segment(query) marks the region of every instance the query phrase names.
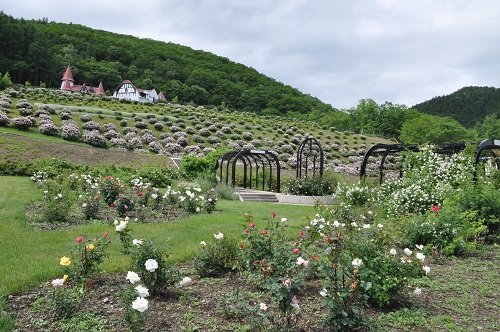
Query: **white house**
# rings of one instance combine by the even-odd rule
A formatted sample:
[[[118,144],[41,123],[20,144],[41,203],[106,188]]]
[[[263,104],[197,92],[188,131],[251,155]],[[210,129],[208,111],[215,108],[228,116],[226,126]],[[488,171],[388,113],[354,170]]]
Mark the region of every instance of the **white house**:
[[[124,99],[133,101],[144,102],[154,102],[158,100],[159,96],[155,89],[147,90],[140,89],[136,88],[130,80],[125,80],[114,90],[112,96],[119,99]]]

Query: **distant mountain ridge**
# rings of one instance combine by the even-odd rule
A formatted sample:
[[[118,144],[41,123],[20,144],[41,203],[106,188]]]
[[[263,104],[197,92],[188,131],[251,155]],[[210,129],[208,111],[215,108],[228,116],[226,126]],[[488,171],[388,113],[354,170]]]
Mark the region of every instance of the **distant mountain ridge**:
[[[448,116],[454,118],[466,127],[472,127],[482,122],[485,117],[489,115],[495,115],[500,119],[500,88],[490,87],[483,87],[472,86],[462,88],[449,95],[435,97],[429,100],[413,106],[412,108],[422,112],[440,116]]]

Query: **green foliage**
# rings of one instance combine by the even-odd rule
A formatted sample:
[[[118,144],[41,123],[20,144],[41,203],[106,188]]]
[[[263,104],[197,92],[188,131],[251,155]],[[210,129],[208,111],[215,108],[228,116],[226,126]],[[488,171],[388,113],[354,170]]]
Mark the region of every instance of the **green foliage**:
[[[111,176],[106,176],[102,181],[100,187],[100,191],[104,201],[109,205],[113,204],[116,201],[123,189],[119,179],[115,177]]]
[[[103,263],[104,259],[109,255],[105,252],[110,242],[107,233],[101,237],[97,239],[84,241],[83,237],[79,237],[76,239],[77,243],[77,247],[73,252],[72,274],[75,278],[83,280],[95,277],[98,272],[100,272],[99,265]]]
[[[78,311],[81,305],[85,295],[85,291],[83,287],[77,286],[60,286],[56,287],[52,287],[49,291],[47,297],[48,302],[54,311],[54,314],[59,318],[70,318],[75,315]]]
[[[338,183],[338,178],[332,174],[326,174],[322,177],[316,177],[296,178],[290,179],[288,183],[287,182],[288,193],[293,195],[314,196],[324,196],[333,194]]]
[[[107,325],[108,325],[106,320],[100,317],[95,314],[90,312],[84,313],[79,313],[68,319],[62,320],[58,322],[58,331],[63,332],[107,332],[108,330]]]
[[[207,158],[203,157],[185,156],[182,161],[180,172],[188,179],[194,179],[199,175],[211,172],[213,166]]]
[[[467,186],[461,191],[457,193],[457,200],[456,205],[464,212],[469,211],[473,211],[477,213],[476,219],[484,220],[484,224],[488,227],[488,234],[498,234],[500,226],[500,189],[492,182],[489,183],[479,183],[475,186],[471,185]]]
[[[54,223],[64,223],[70,221],[71,206],[75,199],[75,193],[67,186],[60,186],[55,180],[47,180],[42,184],[42,188],[44,195],[43,203],[39,212],[39,222]]]
[[[6,72],[2,78],[1,76],[0,83],[0,90],[3,90],[12,86],[13,84],[12,79],[11,81],[11,77],[9,73],[10,72]]]
[[[425,114],[407,120],[402,124],[400,138],[402,142],[413,144],[442,144],[463,141],[468,138],[468,134],[465,128],[457,121],[451,118],[446,118]]]
[[[149,168],[141,170],[136,174],[140,177],[151,184],[152,186],[160,188],[165,188],[168,186],[172,185],[172,180],[177,178],[176,172],[171,169],[167,168]]]
[[[127,215],[130,212],[135,210],[135,203],[133,199],[131,199],[129,195],[125,193],[126,194],[120,194],[117,199],[116,202],[111,204],[115,204],[117,214],[119,217],[123,217]]]
[[[157,295],[164,287],[173,284],[177,275],[173,270],[168,269],[165,261],[168,256],[166,252],[166,248],[155,247],[151,240],[142,240],[142,243],[135,246],[134,250],[132,250],[132,262],[133,270],[137,272],[140,277],[142,282],[148,289],[151,296]],[[150,260],[155,260],[158,266],[154,269],[148,269],[147,264],[146,263]]]
[[[140,312],[132,308],[132,302],[136,299],[137,295],[133,287],[126,285],[128,286],[124,287],[120,293],[120,298],[125,308],[125,320],[131,332],[142,332],[145,321],[146,316],[146,312]]]
[[[235,200],[236,196],[234,195],[235,191],[235,189],[234,188],[223,183],[218,183],[215,188],[219,199],[228,200]]]
[[[229,236],[225,236],[221,239],[217,239],[203,246],[202,250],[199,252],[194,261],[194,265],[197,272],[201,277],[207,277],[220,276],[228,272],[236,270],[238,266],[238,260],[239,254],[238,241],[233,237]]]

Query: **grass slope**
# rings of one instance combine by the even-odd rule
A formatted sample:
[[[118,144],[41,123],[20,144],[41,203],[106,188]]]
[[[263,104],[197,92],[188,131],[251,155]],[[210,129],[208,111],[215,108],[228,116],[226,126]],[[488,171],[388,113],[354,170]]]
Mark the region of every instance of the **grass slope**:
[[[100,148],[96,148],[85,144],[65,141],[58,138],[44,135],[34,132],[27,132],[21,131],[11,128],[0,127],[0,159],[3,160],[12,160],[29,162],[41,158],[54,158],[63,159],[78,165],[83,164],[91,166],[104,165],[127,166],[137,168],[141,168],[147,166],[174,167],[172,160],[166,156],[161,156],[146,152],[141,153],[137,153],[115,150],[108,150]]]

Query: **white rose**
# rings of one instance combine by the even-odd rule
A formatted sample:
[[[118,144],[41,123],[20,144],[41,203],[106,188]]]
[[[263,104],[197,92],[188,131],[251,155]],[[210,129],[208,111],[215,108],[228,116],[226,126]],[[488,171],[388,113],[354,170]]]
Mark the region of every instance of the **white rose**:
[[[281,218],[281,222],[283,223],[287,221],[287,218]]]
[[[154,272],[158,267],[158,262],[154,259],[148,259],[145,263],[145,268],[150,272]]]
[[[416,258],[420,260],[421,261],[423,261],[425,259],[425,255],[422,253],[418,252],[416,255]]]
[[[140,281],[140,278],[138,274],[132,271],[128,271],[126,278],[126,279],[130,281],[130,283],[134,284]]]
[[[353,267],[357,268],[358,267],[362,265],[362,260],[358,258],[355,258],[352,262]]]
[[[260,306],[260,310],[265,311],[268,309],[267,305],[264,303],[260,303],[259,308]]]
[[[148,309],[148,300],[144,298],[140,297],[137,297],[132,303],[132,308],[142,313]]]
[[[327,290],[328,289],[324,288],[318,293],[323,297],[326,297],[328,293],[327,294]]]
[[[413,253],[412,252],[409,248],[405,248],[404,251],[405,255],[409,256]]]
[[[64,279],[60,278],[62,279],[54,279],[51,283],[53,287],[59,287],[63,286],[64,283]]]
[[[418,296],[420,296],[422,291],[422,289],[418,287],[413,291],[413,295]]]
[[[220,233],[214,234],[214,238],[218,240],[223,239],[224,236],[223,233],[219,232]]]
[[[135,246],[139,247],[143,244],[143,240],[134,239],[133,241],[133,245],[137,245]]]
[[[180,286],[182,287],[188,285],[192,283],[192,279],[189,277],[184,277],[179,283]]]
[[[140,297],[144,298],[149,296],[149,292],[147,288],[141,285],[138,285],[135,289],[139,297]]]
[[[396,249],[393,248],[390,250],[390,254],[395,256],[397,253]]]
[[[201,241],[200,244],[201,245],[205,246],[206,244],[206,242],[205,241]]]

